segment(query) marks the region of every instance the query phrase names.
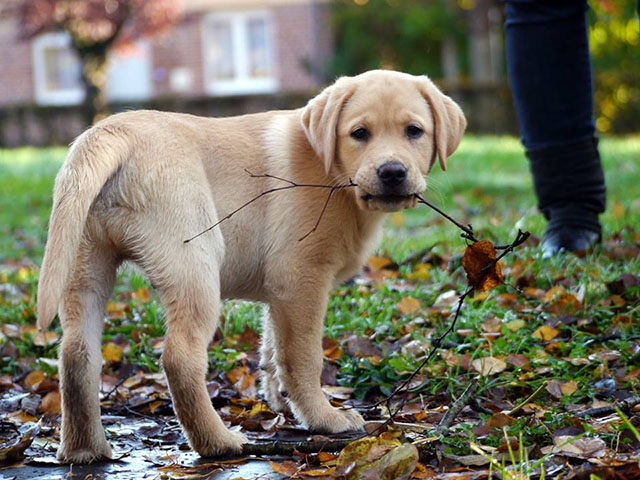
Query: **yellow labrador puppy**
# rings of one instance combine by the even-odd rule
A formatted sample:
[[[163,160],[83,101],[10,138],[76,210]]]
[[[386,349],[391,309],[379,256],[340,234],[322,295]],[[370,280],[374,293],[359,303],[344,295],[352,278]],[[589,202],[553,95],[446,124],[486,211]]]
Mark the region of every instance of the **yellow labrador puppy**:
[[[269,306],[261,347],[262,389],[269,404],[277,410],[289,409],[302,424],[314,431],[334,433],[362,428],[364,419],[355,411],[332,408],[320,387],[323,320],[331,287],[357,273],[378,239],[386,212],[416,206],[415,194],[426,190],[425,177],[438,155],[441,167],[458,145],[466,125],[462,110],[427,78],[389,71],[374,71],[337,80],[301,109],[218,119],[152,111],[138,111],[114,115],[85,132],[74,143],[56,179],[49,234],[41,272],[38,295],[38,326],[46,328],[58,312],[64,329],[60,353],[60,378],[62,398],[62,436],[58,457],[65,462],[86,462],[112,456],[100,419],[99,378],[101,367],[101,336],[105,307],[112,293],[118,267],[124,260],[138,264],[152,283],[166,308],[167,330],[162,359],[175,410],[192,448],[205,457],[240,452],[246,437],[228,430],[213,408],[205,384],[207,349],[218,323],[221,298],[239,298],[263,302]],[[316,188],[297,188],[263,197],[214,229],[187,244],[184,240],[202,231],[251,198],[283,184],[272,178],[250,178],[244,169],[304,183],[336,185],[353,180],[358,186],[335,191],[317,230],[302,241],[297,241],[314,227],[329,191]]]

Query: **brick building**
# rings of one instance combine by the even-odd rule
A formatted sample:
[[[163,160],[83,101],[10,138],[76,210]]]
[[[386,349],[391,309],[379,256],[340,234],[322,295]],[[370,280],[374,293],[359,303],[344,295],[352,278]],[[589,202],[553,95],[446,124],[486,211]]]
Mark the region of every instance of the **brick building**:
[[[322,84],[322,71],[331,52],[331,38],[328,6],[325,0],[183,0],[185,11],[180,23],[160,35],[138,41],[132,46],[114,51],[111,57],[107,85],[107,96],[114,110],[145,107],[187,111],[207,115],[223,115],[270,108],[285,108],[298,105]],[[80,79],[80,63],[70,47],[70,38],[63,32],[46,33],[31,40],[20,39],[19,18],[6,12],[0,16],[0,42],[3,52],[0,56],[0,145],[66,143],[84,129],[79,110],[84,94]]]

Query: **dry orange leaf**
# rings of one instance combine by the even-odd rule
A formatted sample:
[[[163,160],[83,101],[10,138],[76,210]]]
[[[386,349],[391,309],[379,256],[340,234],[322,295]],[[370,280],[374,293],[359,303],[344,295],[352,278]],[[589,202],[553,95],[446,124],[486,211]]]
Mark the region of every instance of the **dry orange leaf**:
[[[144,302],[149,302],[151,298],[150,292],[148,288],[143,287],[136,290],[132,292],[132,298],[139,301]]]
[[[270,460],[269,462],[274,472],[285,476],[290,477],[298,473],[298,467],[297,463],[289,460],[286,460],[281,463],[276,463]]]
[[[502,327],[502,321],[499,317],[491,317],[481,324],[482,330],[487,333],[497,333],[501,331]]]
[[[313,469],[299,472],[300,475],[304,477],[316,477],[331,478],[331,474],[335,471],[335,467],[329,467],[331,468],[319,469]]]
[[[58,340],[58,334],[54,331],[50,331],[42,332],[34,325],[24,325],[20,327],[20,335],[23,340],[25,340],[27,336],[30,336],[35,346],[45,346],[49,344],[53,343]]]
[[[14,422],[21,424],[32,422],[36,422],[38,419],[34,416],[22,410],[18,410],[10,413],[7,416],[7,418]]]
[[[522,319],[516,319],[506,323],[506,328],[512,332],[516,332],[523,328],[526,324],[526,322]]]
[[[462,261],[462,265],[466,272],[469,285],[473,287],[475,291],[488,291],[502,284],[504,280],[500,266],[497,262],[494,263],[496,256],[496,251],[492,243],[486,239],[467,246]]]
[[[561,382],[557,380],[551,380],[547,385],[546,389],[553,397],[560,398],[565,395],[570,395],[578,390],[578,384],[573,380],[566,382]]]
[[[24,380],[24,384],[29,388],[33,388],[34,386],[38,384],[45,379],[45,376],[43,372],[39,370],[34,370],[27,375]]]
[[[578,390],[578,386],[575,380],[571,380],[562,384],[561,384],[560,388],[563,395],[570,395],[577,391]]]
[[[52,391],[46,394],[40,403],[39,409],[42,413],[49,414],[57,414],[61,412],[61,400],[60,395],[58,391]]]
[[[397,305],[396,307],[401,314],[405,315],[410,314],[415,312],[419,309],[421,305],[420,301],[412,297],[404,297]]]
[[[406,276],[407,279],[414,280],[429,280],[431,275],[431,268],[432,268],[430,264],[419,264],[415,266],[413,271]]]
[[[507,368],[507,364],[502,360],[495,357],[485,357],[476,359],[471,362],[471,366],[479,373],[483,376],[487,376],[499,373],[503,371]]]
[[[121,302],[109,302],[106,309],[108,317],[112,319],[122,319],[126,318],[126,304]]]
[[[123,349],[116,344],[112,342],[108,342],[102,349],[102,356],[105,362],[110,363],[117,363],[121,361],[123,356]]]
[[[392,260],[386,257],[369,257],[368,264],[372,271],[376,272],[381,270],[387,266],[391,265],[393,263]]]
[[[543,325],[536,330],[532,335],[534,337],[546,342],[554,339],[559,335],[560,331],[552,327],[545,325]]]

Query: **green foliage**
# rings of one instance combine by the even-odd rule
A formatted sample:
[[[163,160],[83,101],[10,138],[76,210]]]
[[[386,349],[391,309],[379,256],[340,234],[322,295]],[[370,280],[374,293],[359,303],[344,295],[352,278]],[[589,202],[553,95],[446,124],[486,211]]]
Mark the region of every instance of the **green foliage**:
[[[333,19],[336,36],[335,56],[330,67],[331,73],[351,75],[378,68],[392,68],[414,74],[427,74],[437,78],[442,77],[440,54],[442,40],[448,35],[462,41],[464,28],[458,16],[447,11],[444,0],[427,1],[411,0],[402,1],[388,0],[339,0],[334,2]]]
[[[620,133],[638,131],[640,126],[640,24],[638,19],[637,4],[636,0],[621,0],[614,2],[607,0],[590,2],[593,10],[590,15],[590,43],[594,67],[596,116],[598,131]]]

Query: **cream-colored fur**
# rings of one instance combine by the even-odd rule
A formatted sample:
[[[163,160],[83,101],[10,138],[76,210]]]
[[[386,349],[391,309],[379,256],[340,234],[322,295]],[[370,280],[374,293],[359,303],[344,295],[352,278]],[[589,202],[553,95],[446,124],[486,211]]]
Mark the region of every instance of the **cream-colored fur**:
[[[300,109],[217,119],[151,111],[130,112],[111,116],[78,137],[57,177],[49,233],[38,292],[38,324],[45,329],[58,311],[64,331],[61,348],[62,437],[58,457],[66,462],[87,462],[112,455],[100,422],[98,388],[101,363],[101,335],[105,305],[111,296],[118,266],[125,261],[134,262],[146,273],[166,308],[167,332],[162,360],[176,412],[193,449],[205,456],[239,452],[246,438],[228,430],[213,409],[205,385],[208,344],[217,326],[221,298],[242,298],[266,303],[269,307],[261,350],[262,392],[274,409],[290,409],[301,423],[315,431],[338,432],[362,428],[363,418],[356,412],[339,410],[331,406],[320,389],[322,329],[330,288],[356,273],[377,242],[385,212],[415,206],[414,194],[426,189],[425,177],[438,154],[443,169],[447,158],[457,147],[466,124],[461,110],[426,78],[387,71],[373,71],[354,77],[341,78]],[[245,169],[257,174],[270,174],[301,183],[336,185],[353,180],[359,187],[335,191],[316,232],[298,242],[315,224],[329,191],[321,188],[298,188],[265,196],[214,229],[189,243],[183,243],[259,193],[283,184],[271,178],[249,178]],[[385,196],[376,169],[388,161],[403,163],[408,177],[394,197]],[[408,138],[409,123],[425,131],[419,138]],[[366,128],[370,135],[364,142],[351,136],[359,128]]]

